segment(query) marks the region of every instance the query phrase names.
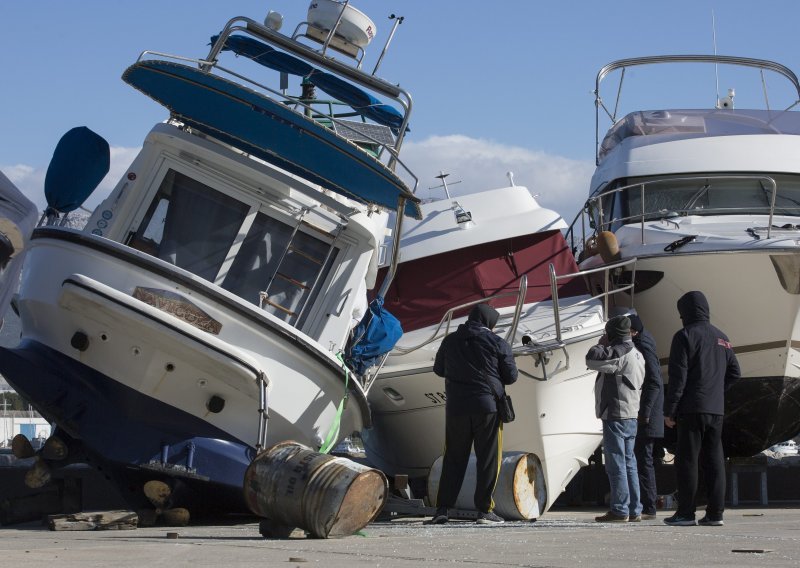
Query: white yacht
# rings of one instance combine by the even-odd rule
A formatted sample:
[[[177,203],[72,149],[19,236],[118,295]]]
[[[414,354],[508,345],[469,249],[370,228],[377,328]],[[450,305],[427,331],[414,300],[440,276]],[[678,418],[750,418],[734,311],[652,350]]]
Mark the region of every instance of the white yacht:
[[[485,301],[502,314],[495,330],[511,344],[520,373],[518,381],[508,389],[516,410],[516,421],[503,426],[502,450],[533,453],[536,499],[540,514],[547,510],[582,466],[586,465],[601,441],[601,423],[595,418],[593,388],[596,374],[586,369],[585,354],[603,332],[609,295],[590,296],[561,231],[567,225],[556,212],[541,207],[525,186],[514,185],[510,186],[439,200],[422,204],[422,221],[407,220],[400,244],[400,261],[396,275],[385,296],[385,307],[401,320],[404,333],[368,388],[374,424],[362,432],[368,460],[390,475],[401,474],[423,479],[444,448],[445,397],[444,379],[433,374],[433,360],[443,337],[464,322],[472,306]],[[597,276],[610,273],[607,267],[598,270]]]
[[[710,301],[711,321],[729,335],[744,376],[727,394],[724,439],[727,455],[750,456],[800,432],[800,182],[800,113],[794,109],[800,100],[800,85],[794,73],[782,65],[769,61],[729,56],[683,55],[633,58],[614,62],[602,68],[596,79],[597,137],[597,167],[591,182],[590,197],[567,237],[585,269],[620,259],[638,257],[636,284],[637,310],[656,340],[662,364],[667,364],[672,335],[681,327],[676,306],[677,299],[688,290],[701,290]],[[617,105],[609,110],[608,100],[625,101],[619,91],[604,99],[600,83],[609,76],[618,77],[621,92],[626,71],[656,65],[655,71],[667,71],[667,64],[687,66],[705,64],[711,84],[715,68],[752,79],[749,109],[735,106],[736,90],[730,89],[713,104],[684,108],[652,108],[619,115]],[[612,125],[601,142],[599,124],[606,113]],[[777,107],[779,83],[789,95],[787,103]]]
[[[364,47],[376,30],[374,23],[347,3],[312,1],[307,18],[290,37],[279,32],[281,17],[271,12],[264,24],[243,16],[230,20],[199,58],[145,51],[123,74],[123,80],[168,109],[168,116],[149,133],[139,154],[82,231],[61,227],[64,213],[73,210],[105,174],[97,164],[108,163],[108,144],[86,128],[63,138],[47,176],[53,179],[47,225],[34,230],[16,304],[22,327],[20,344],[0,351],[0,371],[10,384],[54,424],[69,453],[65,461],[46,460],[49,468],[80,459],[99,465],[134,502],[145,481],[160,480],[170,484],[174,506],[243,510],[242,485],[244,471],[259,449],[289,439],[325,452],[350,433],[371,425],[365,386],[344,364],[340,355],[377,274],[377,257],[390,211],[419,217],[416,197],[395,172],[411,109],[411,98],[402,88],[362,69]],[[289,95],[284,85],[301,86],[303,94]],[[315,99],[311,85],[330,96]]]

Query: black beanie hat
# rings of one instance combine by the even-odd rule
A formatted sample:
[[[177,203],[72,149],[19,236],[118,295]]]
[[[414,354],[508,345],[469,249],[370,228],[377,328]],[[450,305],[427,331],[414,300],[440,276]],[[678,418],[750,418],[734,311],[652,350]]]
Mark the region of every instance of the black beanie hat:
[[[631,321],[627,316],[618,316],[611,319],[606,323],[605,330],[609,340],[613,341],[630,337]]]
[[[644,328],[643,323],[639,316],[636,314],[629,314],[628,317],[631,323],[631,330],[638,332],[642,332]]]

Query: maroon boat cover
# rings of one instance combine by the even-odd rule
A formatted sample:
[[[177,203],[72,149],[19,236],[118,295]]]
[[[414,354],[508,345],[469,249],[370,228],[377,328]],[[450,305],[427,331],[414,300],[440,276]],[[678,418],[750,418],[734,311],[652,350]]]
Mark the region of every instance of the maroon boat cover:
[[[553,230],[492,242],[422,258],[400,264],[395,278],[386,295],[385,308],[399,319],[405,332],[437,324],[449,309],[476,300],[505,292],[517,292],[521,275],[528,275],[527,303],[550,300],[549,264],[553,263],[557,275],[574,273],[579,270],[572,254],[560,231]],[[571,278],[558,282],[559,298],[588,294],[583,278]],[[490,305],[496,308],[511,306],[516,303],[516,296],[510,296],[490,301]],[[378,290],[387,270],[382,269],[378,277]],[[468,314],[468,308],[453,316],[460,317]]]

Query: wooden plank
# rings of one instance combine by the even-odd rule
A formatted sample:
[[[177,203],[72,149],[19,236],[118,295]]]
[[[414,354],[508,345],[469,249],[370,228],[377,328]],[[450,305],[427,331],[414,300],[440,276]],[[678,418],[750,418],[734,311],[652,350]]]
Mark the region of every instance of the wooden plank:
[[[135,512],[126,510],[118,510],[116,511],[106,511],[84,512],[70,514],[48,515],[47,519],[50,530],[57,531],[115,530],[129,530],[136,529],[138,525],[138,517]]]

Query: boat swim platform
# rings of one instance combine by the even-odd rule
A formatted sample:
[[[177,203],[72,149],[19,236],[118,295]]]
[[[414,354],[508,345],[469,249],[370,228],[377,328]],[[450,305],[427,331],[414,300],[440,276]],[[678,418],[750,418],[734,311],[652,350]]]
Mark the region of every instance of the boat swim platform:
[[[327,568],[444,566],[607,567],[650,565],[654,560],[665,566],[752,566],[795,567],[800,565],[800,507],[739,508],[726,510],[724,527],[669,527],[660,519],[638,523],[598,524],[593,517],[604,512],[603,508],[556,508],[535,522],[508,522],[498,525],[479,525],[470,521],[452,521],[444,525],[427,525],[420,519],[402,519],[371,523],[354,535],[337,539],[316,539],[294,536],[284,539],[265,539],[260,535],[258,520],[179,527],[153,527],[124,530],[52,532],[36,521],[11,528],[0,526],[0,550],[5,566],[80,568],[95,566],[135,567],[173,563],[182,566],[323,566]]]

